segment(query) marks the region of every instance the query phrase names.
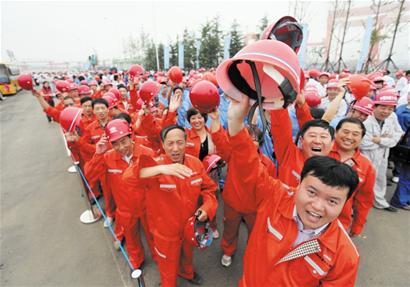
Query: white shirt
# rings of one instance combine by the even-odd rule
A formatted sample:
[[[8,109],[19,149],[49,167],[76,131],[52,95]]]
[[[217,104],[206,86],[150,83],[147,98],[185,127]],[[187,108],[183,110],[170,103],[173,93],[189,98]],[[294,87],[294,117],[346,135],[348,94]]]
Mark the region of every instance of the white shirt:
[[[133,155],[129,156],[123,156],[123,160],[127,162],[129,164],[130,164],[132,156]]]
[[[343,98],[340,103],[336,114],[335,117],[343,117],[346,115],[348,106],[347,105],[346,101]],[[323,109],[326,111],[330,102],[328,97],[324,97],[326,98],[322,98],[321,103],[319,106],[319,108]]]
[[[395,82],[393,78],[387,75],[383,76],[383,79],[385,82],[389,87],[393,87],[395,86]]]
[[[318,237],[321,233],[325,231],[325,230],[329,225],[329,223],[326,224],[316,229],[304,229],[303,223],[302,222],[298,214],[297,213],[296,207],[295,205],[293,212],[293,217],[296,222],[298,226],[298,235],[296,240],[293,244],[293,248],[301,243],[302,243],[314,238]]]

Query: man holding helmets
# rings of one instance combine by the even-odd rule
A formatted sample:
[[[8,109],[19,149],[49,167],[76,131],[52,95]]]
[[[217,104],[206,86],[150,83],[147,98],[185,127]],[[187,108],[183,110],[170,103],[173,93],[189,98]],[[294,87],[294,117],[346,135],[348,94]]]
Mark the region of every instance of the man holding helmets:
[[[192,241],[187,239],[184,233],[186,225],[194,214],[202,222],[212,218],[216,215],[217,201],[215,197],[216,185],[205,172],[202,162],[197,158],[185,153],[186,141],[186,132],[181,126],[171,125],[162,129],[161,134],[162,146],[165,153],[156,158],[141,156],[129,169],[124,176],[126,181],[134,185],[143,186],[146,190],[146,202],[148,223],[153,236],[157,262],[159,267],[162,287],[176,286],[177,275],[197,285],[202,283],[201,276],[194,271],[192,260]],[[198,197],[202,197],[203,204],[197,209]]]

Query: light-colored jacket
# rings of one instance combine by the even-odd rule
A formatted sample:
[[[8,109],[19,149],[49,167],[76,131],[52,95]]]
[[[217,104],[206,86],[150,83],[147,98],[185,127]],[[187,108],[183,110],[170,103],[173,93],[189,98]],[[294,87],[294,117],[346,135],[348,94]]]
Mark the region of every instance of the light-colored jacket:
[[[364,124],[366,128],[366,133],[364,137],[360,146],[360,149],[364,155],[366,155],[372,162],[376,169],[383,159],[387,160],[389,153],[389,148],[394,147],[399,141],[404,132],[401,128],[395,113],[392,113],[385,121],[382,128],[374,116],[372,115],[368,117]],[[371,139],[376,136],[382,137],[380,143],[376,144]]]

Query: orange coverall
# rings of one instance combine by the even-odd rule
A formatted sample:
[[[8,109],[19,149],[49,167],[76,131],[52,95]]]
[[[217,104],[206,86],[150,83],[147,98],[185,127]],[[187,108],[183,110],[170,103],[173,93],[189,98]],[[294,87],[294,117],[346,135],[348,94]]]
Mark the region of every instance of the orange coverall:
[[[355,247],[338,219],[331,222],[325,231],[316,238],[320,248],[309,252],[300,253],[281,261],[287,255],[301,245],[293,246],[298,234],[298,227],[293,215],[295,204],[294,189],[284,185],[278,180],[274,179],[268,175],[266,170],[261,164],[251,139],[245,128],[236,135],[230,138],[232,149],[232,155],[230,163],[241,167],[241,175],[240,180],[246,184],[250,182],[257,187],[251,191],[257,205],[257,218],[246,249],[244,259],[243,275],[239,285],[243,287],[292,286],[354,286],[359,263],[359,255]]]
[[[148,224],[153,235],[157,262],[159,267],[161,282],[162,287],[176,286],[177,275],[187,279],[192,279],[194,275],[194,271],[192,262],[193,252],[191,243],[184,240],[184,228],[189,218],[194,215],[197,208],[198,199],[201,195],[203,203],[200,208],[208,214],[209,221],[213,219],[215,215],[217,207],[217,201],[215,197],[216,185],[206,173],[201,161],[193,156],[186,154],[183,164],[187,166],[194,172],[192,176],[184,179],[180,179],[174,176],[162,175],[138,180],[140,168],[158,165],[168,164],[172,164],[170,158],[165,155],[152,159],[144,156],[140,157],[139,162],[134,162],[130,169],[124,176],[125,180],[146,188],[146,203],[148,220]]]

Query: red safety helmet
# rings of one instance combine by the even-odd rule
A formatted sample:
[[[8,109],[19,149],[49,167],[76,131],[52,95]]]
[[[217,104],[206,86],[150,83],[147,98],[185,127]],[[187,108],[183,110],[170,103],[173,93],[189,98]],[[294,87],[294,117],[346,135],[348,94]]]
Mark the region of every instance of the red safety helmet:
[[[206,156],[205,157],[202,161],[202,162],[207,173],[208,173],[214,169],[218,167],[218,163],[222,160],[221,157],[215,154],[210,154]]]
[[[220,97],[217,89],[215,85],[208,81],[204,80],[200,80],[193,84],[189,95],[192,105],[202,113],[208,113],[212,111],[219,106],[220,101]]]
[[[374,104],[377,105],[396,106],[397,104],[397,102],[398,94],[396,90],[391,88],[384,88],[386,89],[381,89],[377,95],[375,97]]]
[[[65,132],[73,132],[75,128],[79,126],[81,121],[82,111],[82,109],[77,107],[65,107],[61,112],[59,118],[59,122],[61,126]]]
[[[158,94],[161,88],[161,86],[157,83],[151,80],[148,80],[141,85],[139,92],[140,98],[146,103],[148,103],[152,98]]]
[[[270,25],[266,27],[261,36],[260,40],[277,40],[282,42],[288,45],[293,51],[298,52],[303,40],[303,32],[302,28],[295,18],[288,16],[284,16],[275,23]]]
[[[310,83],[308,84],[307,84],[304,90],[304,96],[307,104],[311,107],[317,107],[321,102],[321,100],[319,96],[318,90],[315,84],[311,83]]]
[[[355,110],[357,110],[367,115],[371,115],[373,112],[374,107],[374,103],[369,97],[365,96],[355,103],[352,108]]]
[[[88,82],[85,80],[81,80],[80,83],[80,85],[87,85],[88,87]]]
[[[337,89],[339,88],[338,83],[340,82],[336,79],[331,79],[333,80],[328,80],[330,81],[326,84],[326,88],[329,89]]]
[[[320,72],[319,77],[320,79],[321,76],[325,76],[329,78],[330,78],[330,73],[326,72]]]
[[[177,66],[172,66],[168,71],[168,76],[171,81],[175,83],[181,83],[183,79],[183,73],[181,69]]]
[[[367,96],[370,90],[371,86],[371,82],[366,76],[359,74],[353,74],[355,75],[350,75],[350,83],[347,85],[350,90],[352,94],[356,99],[356,100],[360,100],[362,97]]]
[[[402,71],[404,70],[398,70],[395,74],[396,78],[400,78],[400,77],[405,75],[406,74]]]
[[[70,89],[70,91],[77,90],[78,90],[78,85],[74,83],[70,83],[69,85]]]
[[[205,72],[203,75],[202,79],[205,80],[206,80],[212,83],[217,87],[218,87],[218,83],[215,76],[212,72]]]
[[[291,48],[282,42],[275,40],[260,40],[245,47],[241,50],[233,57],[225,61],[218,66],[216,73],[216,77],[220,86],[225,93],[235,100],[241,101],[244,94],[252,99],[251,104],[256,101],[260,101],[265,109],[269,110],[282,108],[293,102],[300,91],[300,87],[303,83],[301,75],[304,79],[297,56]]]
[[[115,95],[109,92],[105,93],[102,97],[104,99],[108,102],[109,107],[107,108],[111,109],[117,106],[118,102],[118,101],[115,96]]]
[[[208,247],[212,244],[213,238],[213,233],[210,225],[208,220],[202,222],[197,219],[197,216],[191,216],[188,220],[185,226],[184,231],[184,237],[191,245],[200,249],[204,249]]]
[[[310,91],[306,91],[304,95],[305,97],[306,103],[311,107],[315,108],[321,104],[321,98],[319,97],[317,92]]]
[[[138,64],[134,64],[136,65],[132,65],[128,71],[129,76],[130,74],[131,79],[137,76],[140,76],[145,73],[145,72],[144,68],[140,65]]]
[[[310,78],[318,78],[321,74],[321,72],[317,70],[313,69],[312,69],[308,71],[309,77]]]
[[[70,91],[70,84],[68,82],[60,80],[58,80],[57,82],[56,80],[55,86],[56,84],[56,89],[63,93],[63,92],[67,92]]]
[[[109,85],[113,86],[112,82],[109,80],[103,80],[102,82],[102,86],[106,86]]]
[[[31,74],[21,74],[23,75],[19,75],[17,79],[18,83],[19,86],[23,89],[28,90],[32,90],[33,88],[33,82]]]
[[[114,119],[108,123],[105,129],[105,133],[109,141],[112,142],[117,140],[125,136],[129,136],[132,132],[131,128],[127,121],[126,121],[122,119]]]
[[[91,95],[92,93],[92,91],[88,85],[81,85],[78,87],[78,91],[79,95]]]
[[[122,98],[120,91],[116,88],[112,88],[108,91],[113,94],[114,94],[114,95],[119,102]]]

